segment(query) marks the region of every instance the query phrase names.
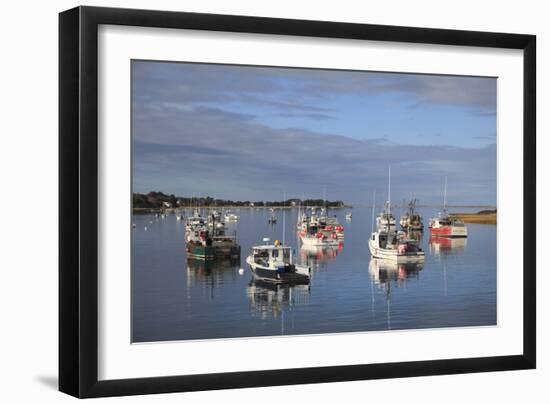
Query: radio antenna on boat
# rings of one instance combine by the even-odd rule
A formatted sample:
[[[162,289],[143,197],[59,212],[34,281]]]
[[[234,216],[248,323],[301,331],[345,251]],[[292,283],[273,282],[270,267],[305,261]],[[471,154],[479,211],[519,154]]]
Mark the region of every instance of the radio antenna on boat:
[[[376,190],[377,189],[374,189],[373,194],[373,198],[372,213],[371,230],[372,234],[374,231],[375,211]]]

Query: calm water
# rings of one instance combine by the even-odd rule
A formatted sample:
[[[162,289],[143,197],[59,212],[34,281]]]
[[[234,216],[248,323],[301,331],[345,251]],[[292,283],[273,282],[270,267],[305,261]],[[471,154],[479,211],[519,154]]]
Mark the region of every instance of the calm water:
[[[437,240],[431,242],[427,230],[421,239],[427,257],[422,267],[398,266],[371,260],[367,242],[371,229],[371,208],[355,208],[329,211],[329,215],[336,215],[345,227],[345,241],[337,248],[304,250],[299,246],[295,228],[298,209],[286,209],[286,243],[295,247],[300,262],[308,262],[312,269],[311,285],[282,286],[268,285],[255,281],[245,261],[251,246],[260,244],[263,237],[282,239],[283,222],[281,210],[276,211],[278,222],[274,226],[267,223],[269,210],[241,209],[239,222],[229,225],[229,232],[235,231],[242,251],[240,263],[223,262],[212,266],[187,261],[184,240],[184,221],[177,221],[174,214],[160,220],[151,215],[134,215],[132,300],[134,342],[346,332],[377,330],[496,325],[496,226],[468,224],[469,239]],[[435,209],[419,209],[426,224]],[[353,211],[353,221],[345,221],[346,211]],[[245,273],[239,276],[238,269],[244,267]],[[397,208],[394,212],[398,218],[402,212]]]

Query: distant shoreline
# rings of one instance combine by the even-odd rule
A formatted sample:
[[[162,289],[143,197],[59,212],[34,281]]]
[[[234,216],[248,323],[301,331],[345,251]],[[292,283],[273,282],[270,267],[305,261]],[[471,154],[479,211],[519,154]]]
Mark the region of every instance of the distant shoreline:
[[[132,208],[133,213],[140,213],[144,214],[149,213],[174,212],[180,211],[198,209],[219,210],[228,209],[226,210],[249,209],[288,209],[311,208],[321,209],[324,206],[283,206],[257,206],[242,206],[238,205],[218,206],[200,206],[182,206],[175,208]],[[327,210],[342,209],[351,209],[353,206],[340,206],[336,207],[327,207]]]

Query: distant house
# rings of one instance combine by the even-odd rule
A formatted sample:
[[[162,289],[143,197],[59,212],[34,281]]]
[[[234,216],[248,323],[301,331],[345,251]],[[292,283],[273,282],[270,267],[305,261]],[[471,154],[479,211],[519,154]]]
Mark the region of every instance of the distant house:
[[[249,206],[252,207],[254,207],[256,205],[252,202],[250,202]]]
[[[163,207],[170,208],[172,207],[171,203],[164,201],[163,203]]]
[[[295,207],[297,203],[295,202],[297,201],[292,201],[291,204],[291,206]]]

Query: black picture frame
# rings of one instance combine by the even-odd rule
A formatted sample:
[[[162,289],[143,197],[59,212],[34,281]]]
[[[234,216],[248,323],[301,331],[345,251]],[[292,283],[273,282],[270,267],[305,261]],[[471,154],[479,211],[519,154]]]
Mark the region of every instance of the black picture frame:
[[[79,398],[283,385],[494,371],[536,368],[536,244],[534,239],[536,230],[536,37],[532,35],[463,31],[302,20],[110,8],[79,7],[59,13],[59,285],[59,390]],[[523,50],[524,69],[523,110],[523,172],[524,234],[530,234],[529,241],[523,240],[523,355],[505,356],[290,369],[98,381],[98,375],[98,69],[98,28],[100,24],[283,35],[467,46],[516,49]]]

